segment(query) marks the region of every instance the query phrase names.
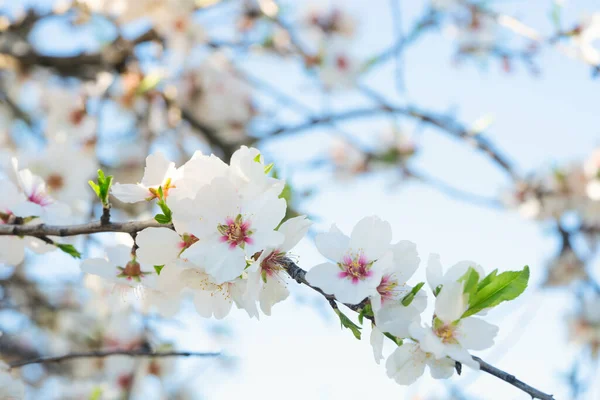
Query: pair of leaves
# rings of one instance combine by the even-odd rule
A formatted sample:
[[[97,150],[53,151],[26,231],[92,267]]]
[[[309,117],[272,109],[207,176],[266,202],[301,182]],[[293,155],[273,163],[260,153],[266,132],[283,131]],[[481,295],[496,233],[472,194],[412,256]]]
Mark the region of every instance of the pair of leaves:
[[[496,306],[503,302],[513,300],[523,293],[527,287],[530,274],[529,266],[525,266],[522,271],[507,271],[499,274],[497,269],[488,274],[483,280],[479,281],[479,274],[471,267],[460,280],[465,281],[465,293],[469,293],[469,307],[462,317],[463,318],[473,315],[485,309],[491,308]]]
[[[168,206],[167,206],[163,191],[162,186],[159,186],[158,191],[158,200],[157,204],[161,209],[163,213],[162,214],[158,214],[153,218],[161,224],[168,224],[172,222],[172,212]]]
[[[335,311],[339,318],[340,318],[341,326],[347,328],[351,330],[355,338],[359,340],[361,339],[361,331],[360,331],[362,328],[356,324],[338,309],[336,307]]]
[[[91,180],[88,182],[90,186],[94,191],[100,200],[104,207],[109,207],[109,194],[110,188],[112,184],[113,176],[105,176],[104,172],[100,168],[97,172],[98,177],[97,179],[97,183]]]

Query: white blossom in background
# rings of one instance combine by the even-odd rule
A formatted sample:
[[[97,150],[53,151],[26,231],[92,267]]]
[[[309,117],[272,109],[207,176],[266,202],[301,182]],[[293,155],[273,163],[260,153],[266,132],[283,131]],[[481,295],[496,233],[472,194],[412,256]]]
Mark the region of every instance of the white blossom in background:
[[[338,300],[344,303],[357,304],[367,297],[376,295],[384,271],[389,269],[393,261],[393,255],[389,248],[391,237],[391,227],[389,223],[374,216],[364,218],[357,223],[349,237],[344,234],[333,224],[329,232],[317,235],[315,239],[316,246],[320,253],[331,261],[316,266],[309,270],[306,277],[309,283],[322,289],[325,293],[335,295]]]
[[[228,143],[239,143],[247,138],[246,126],[254,116],[255,112],[253,104],[251,87],[240,77],[238,72],[224,53],[216,52],[207,57],[183,82],[184,86],[179,91],[182,103],[191,111],[198,120],[215,130],[218,136]]]
[[[583,280],[587,279],[588,275],[585,268],[585,264],[571,248],[564,248],[557,257],[550,262],[547,268],[547,275],[543,285],[550,287],[565,286],[577,280]]]
[[[367,167],[367,155],[362,151],[346,141],[341,139],[335,138],[330,150],[330,155],[337,172],[340,177],[345,177],[352,176],[365,171]]]
[[[317,71],[319,77],[326,89],[346,89],[351,88],[355,84],[359,74],[361,65],[357,57],[352,54],[352,46],[346,40],[341,39],[329,41],[322,51]]]
[[[586,297],[581,304],[581,308],[577,314],[573,315],[568,318],[570,340],[580,345],[589,347],[594,357],[598,355],[600,351],[600,297],[597,295]]]
[[[248,270],[248,279],[247,288],[245,296],[251,304],[258,302],[262,311],[265,315],[270,316],[272,307],[277,303],[286,299],[289,295],[289,291],[287,288],[287,275],[284,271],[284,263],[289,251],[305,236],[312,223],[304,215],[289,219],[279,227],[278,231],[284,235],[285,239],[280,245],[275,248],[268,247],[263,250],[258,258]]]
[[[43,93],[41,101],[47,115],[45,134],[51,141],[60,142],[70,141],[81,143],[93,139],[96,133],[96,119],[87,113],[85,99],[81,94],[68,89],[60,88],[52,88]]]
[[[175,163],[168,160],[162,152],[157,152],[146,157],[146,165],[141,182],[136,184],[127,184],[115,183],[112,187],[112,193],[118,200],[128,203],[133,203],[152,200],[158,198],[158,188],[161,187],[165,197],[167,197],[171,188],[175,186],[175,182],[179,179],[180,171],[175,167]]]
[[[81,267],[83,272],[100,276],[112,282],[122,286],[130,286],[136,288],[142,286],[153,288],[156,284],[156,272],[152,265],[143,265],[132,257],[131,250],[128,246],[122,245],[106,247],[106,258],[88,258],[82,262]]]
[[[5,362],[0,361],[0,399],[7,400],[21,400],[25,398],[25,387],[23,383],[19,380],[15,378],[11,375],[9,366]]]
[[[586,62],[591,65],[596,66],[600,65],[600,13],[594,13],[587,18],[582,24],[581,30],[574,38],[580,57]]]

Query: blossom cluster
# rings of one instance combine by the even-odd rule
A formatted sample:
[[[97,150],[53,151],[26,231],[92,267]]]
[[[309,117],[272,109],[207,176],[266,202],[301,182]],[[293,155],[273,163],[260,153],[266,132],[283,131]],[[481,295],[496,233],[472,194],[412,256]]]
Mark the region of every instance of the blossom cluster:
[[[184,165],[177,167],[160,152],[148,156],[143,178],[136,184],[113,184],[112,195],[121,201],[132,203],[155,201],[162,212],[154,218],[165,227],[149,227],[137,233],[134,247],[123,245],[107,247],[105,258],[87,258],[81,265],[83,272],[100,276],[119,285],[143,290],[148,306],[166,316],[176,313],[184,296],[191,295],[197,312],[204,317],[225,318],[234,304],[252,317],[259,318],[259,307],[265,315],[270,315],[273,306],[289,296],[286,281],[291,260],[288,252],[306,235],[311,223],[304,215],[285,220],[287,203],[280,195],[286,183],[269,175],[274,165],[265,163],[258,149],[243,147],[233,154],[229,165],[213,155],[204,155],[198,152]],[[413,286],[407,283],[419,266],[420,260],[414,243],[405,240],[392,244],[392,231],[389,223],[374,216],[361,219],[348,237],[334,225],[329,232],[316,235],[316,247],[329,260],[310,269],[306,275],[306,282],[359,311],[361,324],[365,317],[373,322],[371,341],[377,363],[383,358],[383,341],[386,336],[398,347],[387,360],[388,375],[401,384],[410,384],[420,376],[428,364],[435,378],[449,378],[453,373],[456,362],[479,368],[469,351],[491,347],[498,329],[477,316],[502,302],[516,298],[527,286],[530,270],[485,273],[479,265],[470,261],[460,262],[444,273],[438,255],[431,255],[426,273],[429,286],[436,298],[434,314],[429,323],[422,324],[421,315],[428,304],[423,282]],[[360,337],[358,326],[336,308],[343,325]]]

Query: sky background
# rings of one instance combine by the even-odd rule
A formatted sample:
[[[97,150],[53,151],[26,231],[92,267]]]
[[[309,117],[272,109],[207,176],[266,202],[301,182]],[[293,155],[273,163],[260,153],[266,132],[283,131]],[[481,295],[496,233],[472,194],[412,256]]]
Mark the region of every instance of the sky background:
[[[558,250],[558,241],[545,225],[525,220],[515,212],[480,207],[453,199],[432,188],[413,182],[397,185],[397,174],[385,172],[350,180],[334,181],[330,171],[302,172],[298,166],[307,158],[327,152],[331,136],[324,127],[264,145],[265,153],[299,186],[316,188],[314,195],[300,204],[300,209],[317,218],[316,230],[327,230],[334,221],[347,234],[362,216],[377,215],[393,224],[394,241],[405,239],[416,242],[423,263],[411,282],[423,281],[428,253],[439,253],[446,268],[463,259],[475,260],[488,271],[532,267],[531,287],[519,300],[499,306],[487,318],[501,327],[496,347],[476,355],[562,400],[569,397],[563,377],[578,354],[576,346],[568,345],[565,315],[574,307],[572,296],[564,289],[539,289],[547,262]],[[201,389],[207,399],[226,400],[241,397],[252,399],[357,399],[364,398],[413,399],[444,393],[454,385],[476,399],[529,399],[526,394],[486,374],[465,369],[462,376],[439,382],[425,376],[410,388],[403,388],[387,378],[384,366],[375,365],[368,340],[369,328],[363,330],[364,341],[358,342],[348,330],[341,331],[337,318],[327,307],[326,302],[310,290],[290,283],[293,298],[274,307],[272,316],[250,321],[244,311],[234,310],[224,323],[207,323],[228,333],[218,344],[196,328],[208,324],[194,313],[183,311],[174,325],[163,328],[178,338],[181,350],[206,350],[218,347],[238,359],[236,372],[209,374],[210,368],[186,379]],[[403,54],[404,92],[395,91],[393,62],[376,69],[362,81],[398,104],[412,104],[440,112],[451,111],[468,125],[483,116],[492,115],[494,123],[485,134],[513,160],[519,172],[527,172],[586,157],[600,142],[600,119],[598,113],[600,80],[591,80],[589,67],[547,48],[538,59],[542,74],[534,77],[519,63],[510,74],[504,73],[498,61],[453,63],[454,43],[445,31],[427,34]],[[414,164],[428,173],[465,190],[496,197],[509,187],[510,181],[490,161],[464,144],[430,128],[414,136],[421,149]],[[313,80],[299,75],[297,66],[241,55],[236,60],[243,67],[299,99],[312,109],[340,110],[371,104],[358,96],[345,93],[326,99],[316,92]],[[364,60],[391,45],[394,35],[388,0],[349,0],[336,2],[353,13],[359,22],[355,53]],[[496,2],[497,8],[544,32],[551,32],[550,1],[501,0]],[[390,122],[380,117],[344,122],[339,126],[369,144]],[[600,10],[598,1],[566,1],[564,19],[571,22],[588,13]],[[305,270],[323,260],[309,238],[293,250]],[[427,2],[401,1],[402,25],[405,31]],[[74,41],[63,36],[55,36],[51,45],[70,49]],[[593,388],[585,399],[600,399],[600,387]],[[288,123],[301,121],[283,113],[278,116]],[[400,125],[411,131],[412,122],[400,120]],[[294,7],[315,2],[296,1]],[[591,268],[598,274],[598,259]]]

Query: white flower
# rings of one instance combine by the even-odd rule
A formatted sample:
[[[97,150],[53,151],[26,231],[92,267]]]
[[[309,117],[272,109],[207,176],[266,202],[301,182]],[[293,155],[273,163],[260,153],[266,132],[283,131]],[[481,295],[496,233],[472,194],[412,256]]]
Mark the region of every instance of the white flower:
[[[370,297],[371,305],[374,312],[375,321],[380,330],[391,333],[395,336],[403,338],[409,336],[409,327],[412,322],[417,320],[426,307],[426,296],[423,291],[419,291],[407,307],[402,304],[403,298],[412,291],[412,287],[406,284],[407,280],[414,274],[420,262],[415,244],[408,241],[401,241],[392,247],[393,260],[389,267],[383,271],[382,277],[376,293]]]
[[[53,198],[77,209],[85,209],[93,195],[87,183],[91,179],[95,176],[98,166],[94,154],[79,147],[70,142],[51,142],[46,148],[43,153],[35,156],[24,156],[20,158],[24,167],[28,168],[34,174],[41,177],[45,181],[48,192]]]
[[[467,260],[458,262],[450,268],[444,274],[442,265],[440,261],[440,256],[437,254],[430,254],[426,274],[427,280],[431,290],[435,293],[437,288],[441,285],[445,285],[447,283],[457,282],[469,269],[471,267],[479,274],[479,278],[482,279],[485,277],[485,273],[482,267],[478,264],[472,261]]]
[[[275,248],[265,248],[257,260],[248,270],[248,278],[247,291],[245,296],[251,304],[258,301],[264,314],[271,315],[271,310],[273,305],[286,299],[289,294],[286,284],[287,274],[281,272],[284,270],[283,263],[288,251],[292,249],[305,235],[312,223],[304,216],[298,216],[283,223],[278,230],[285,236],[283,243]]]
[[[436,298],[435,309],[435,314],[432,328],[411,325],[410,330],[411,336],[420,342],[420,347],[425,351],[434,354],[437,359],[449,357],[474,369],[479,369],[479,364],[473,359],[467,350],[484,350],[494,345],[494,340],[499,328],[477,317],[469,317],[461,319],[468,306],[468,295],[463,294],[464,282],[446,282]]]
[[[339,301],[346,303],[357,304],[367,297],[376,295],[383,272],[391,265],[393,256],[389,249],[392,234],[390,224],[374,216],[364,218],[355,225],[350,237],[346,236],[334,224],[328,232],[317,235],[315,242],[320,253],[333,262],[328,262],[315,266],[307,273],[306,278],[310,284],[318,287],[328,294],[334,295]]]
[[[561,251],[559,255],[548,264],[548,271],[544,286],[548,286],[552,287],[568,285],[574,281],[582,279],[586,279],[588,275],[585,268],[585,264],[573,250],[567,247]]]
[[[81,140],[89,140],[96,134],[96,122],[94,117],[90,116],[87,112],[85,102],[85,98],[80,94],[67,89],[59,88],[53,88],[44,93],[43,101],[46,111],[47,117],[45,133],[51,140],[62,141],[70,139]]]
[[[155,228],[151,227],[143,230],[138,233],[135,239],[138,248],[136,251],[137,258],[141,263],[149,265],[163,265],[170,264],[176,261],[182,252],[198,240],[194,236],[185,234],[181,236],[176,232],[167,228]]]
[[[328,42],[328,47],[319,65],[318,73],[321,80],[326,88],[331,89],[343,89],[353,87],[360,71],[360,64],[357,58],[349,51],[351,47],[349,42],[344,40],[335,40]]]
[[[24,399],[25,395],[25,387],[23,383],[19,380],[15,378],[10,374],[10,370],[8,365],[0,360],[0,399],[5,400],[19,400]]]
[[[265,174],[265,167],[263,158],[258,149],[242,146],[231,156],[230,167],[230,176],[232,181],[237,188],[239,193],[246,198],[253,198],[262,194],[268,191],[272,191],[274,195],[279,195],[283,189],[285,182],[281,180],[273,178]]]
[[[446,379],[452,376],[454,372],[455,362],[448,358],[437,359],[430,353],[423,350],[419,343],[407,343],[400,346],[391,354],[386,363],[386,369],[388,377],[395,380],[398,384],[405,385],[409,385],[415,382],[424,372],[426,364],[427,365],[433,378],[438,379]]]
[[[33,216],[39,212],[39,206],[28,201],[23,193],[11,182],[7,180],[0,180],[0,186],[2,189],[2,196],[0,196],[0,225],[14,223],[18,217],[25,218]],[[56,249],[55,247],[47,244],[38,238],[13,236],[0,236],[0,263],[5,263],[11,265],[16,265],[23,261],[26,246],[37,253],[42,253]],[[34,219],[25,223],[30,224],[35,224],[40,223],[39,219]]]
[[[91,258],[83,261],[81,267],[82,271],[90,274],[97,275],[120,285],[125,285],[133,287],[137,287],[141,285],[153,288],[156,284],[156,273],[152,266],[142,265],[132,257],[131,250],[127,245],[118,245],[112,246],[106,248],[107,258]]]
[[[242,273],[246,267],[246,258],[268,247],[277,247],[283,240],[283,234],[274,230],[285,216],[286,202],[271,191],[251,201],[241,198],[235,186],[226,178],[217,177],[200,191],[191,205],[197,214],[195,219],[185,225],[185,229],[199,240],[186,251],[186,258],[195,264],[201,266],[219,283],[234,279]],[[176,230],[181,228],[176,224]]]
[[[112,194],[118,199],[123,202],[132,203],[151,200],[158,197],[158,188],[161,187],[166,198],[170,189],[174,187],[174,182],[178,179],[179,175],[174,163],[167,160],[163,153],[157,152],[146,157],[146,165],[141,183],[133,184],[125,184],[115,183],[112,187]]]
[[[583,24],[583,29],[575,38],[576,43],[581,56],[585,62],[595,66],[600,65],[600,49],[597,43],[600,38],[600,13],[593,13]]]

